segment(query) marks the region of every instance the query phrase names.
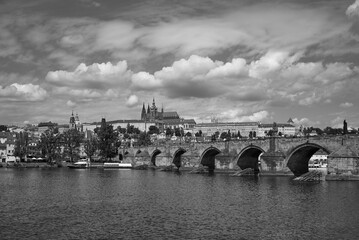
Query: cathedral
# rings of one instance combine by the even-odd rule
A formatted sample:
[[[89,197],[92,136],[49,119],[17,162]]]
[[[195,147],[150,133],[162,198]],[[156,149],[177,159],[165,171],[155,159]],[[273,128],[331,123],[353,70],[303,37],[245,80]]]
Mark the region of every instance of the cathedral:
[[[179,120],[180,118],[177,112],[164,112],[163,106],[159,112],[158,109],[155,103],[155,99],[154,98],[151,107],[148,103],[147,111],[146,111],[144,102],[143,105],[141,115],[141,120],[150,122],[161,121],[165,122],[173,120]]]

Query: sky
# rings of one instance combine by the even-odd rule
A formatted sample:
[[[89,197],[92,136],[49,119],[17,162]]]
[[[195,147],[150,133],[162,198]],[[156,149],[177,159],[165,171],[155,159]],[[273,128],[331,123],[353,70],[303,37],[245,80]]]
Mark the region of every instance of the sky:
[[[284,123],[291,117],[297,125],[320,127],[341,127],[345,118],[349,127],[359,128],[359,0],[223,0],[62,0],[0,0],[0,124],[35,124],[46,121],[67,123],[72,112],[78,113],[81,122],[95,122],[104,117],[108,120],[129,119],[140,119],[142,104],[151,104],[154,97],[157,106],[165,111],[177,111],[182,118],[194,118],[197,123],[210,121],[213,116],[222,122],[245,121],[258,121],[264,123]]]

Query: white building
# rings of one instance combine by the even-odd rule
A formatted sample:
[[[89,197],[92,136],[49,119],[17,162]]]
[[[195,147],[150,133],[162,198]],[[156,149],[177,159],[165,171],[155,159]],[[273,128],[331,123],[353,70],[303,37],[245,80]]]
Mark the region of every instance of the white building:
[[[255,131],[255,135],[258,135],[258,122],[213,122],[209,123],[199,123],[194,127],[194,131],[195,133],[201,131],[204,137],[209,136],[211,136],[217,132],[221,133],[231,131],[229,132],[238,135],[238,131],[242,137],[248,137],[250,134],[250,132],[254,133]]]
[[[295,126],[292,125],[287,123],[281,123],[277,124],[271,123],[273,124],[260,124],[258,128],[258,137],[265,137],[272,129],[272,131],[276,130],[277,131],[277,135],[284,136],[293,136],[297,133],[296,132]]]

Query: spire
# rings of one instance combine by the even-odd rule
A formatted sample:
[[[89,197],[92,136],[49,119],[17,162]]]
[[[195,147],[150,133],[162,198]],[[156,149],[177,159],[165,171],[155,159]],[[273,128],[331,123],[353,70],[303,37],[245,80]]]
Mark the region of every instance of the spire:
[[[143,102],[143,105],[141,115],[141,120],[145,120],[146,116],[145,104]]]
[[[153,106],[155,106],[155,98],[153,98]]]
[[[148,103],[147,114],[151,113],[150,112],[150,107]]]

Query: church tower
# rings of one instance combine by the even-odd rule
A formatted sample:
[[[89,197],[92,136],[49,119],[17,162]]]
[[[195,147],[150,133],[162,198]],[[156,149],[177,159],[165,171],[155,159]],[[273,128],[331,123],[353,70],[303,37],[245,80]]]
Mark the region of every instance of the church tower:
[[[76,123],[75,118],[72,110],[72,114],[70,118],[69,125],[69,129],[71,130],[72,129],[76,129]]]

